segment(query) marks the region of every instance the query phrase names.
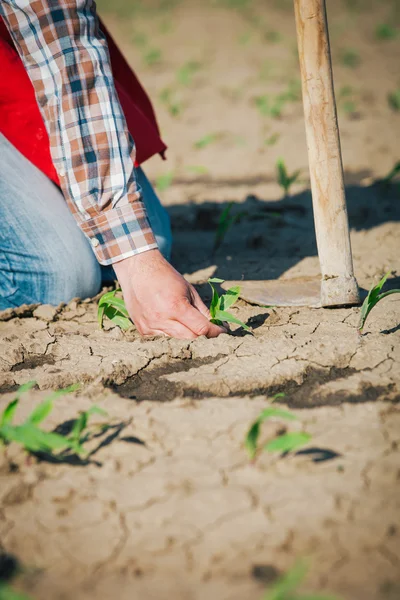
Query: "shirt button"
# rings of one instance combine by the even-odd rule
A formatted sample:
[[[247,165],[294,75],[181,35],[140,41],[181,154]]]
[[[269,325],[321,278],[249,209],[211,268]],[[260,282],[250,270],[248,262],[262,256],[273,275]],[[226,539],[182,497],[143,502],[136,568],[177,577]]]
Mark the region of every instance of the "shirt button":
[[[93,248],[97,247],[100,243],[98,239],[94,237],[95,238],[91,238],[90,242]]]
[[[66,173],[65,169],[63,168],[62,167],[59,171],[59,175],[60,177],[64,177]]]

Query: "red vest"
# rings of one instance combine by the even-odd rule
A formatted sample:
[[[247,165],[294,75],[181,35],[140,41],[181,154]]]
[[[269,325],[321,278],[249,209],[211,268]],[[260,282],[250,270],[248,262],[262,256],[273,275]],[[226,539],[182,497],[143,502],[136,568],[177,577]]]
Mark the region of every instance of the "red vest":
[[[51,159],[48,136],[36,100],[33,87],[4,23],[0,16],[0,132],[29,160],[54,182],[58,185],[58,177]],[[166,147],[160,137],[155,115],[149,98],[106,29],[101,22],[101,27],[106,36],[110,53],[112,67],[116,88],[129,130],[135,142],[137,166],[158,152],[163,155]]]

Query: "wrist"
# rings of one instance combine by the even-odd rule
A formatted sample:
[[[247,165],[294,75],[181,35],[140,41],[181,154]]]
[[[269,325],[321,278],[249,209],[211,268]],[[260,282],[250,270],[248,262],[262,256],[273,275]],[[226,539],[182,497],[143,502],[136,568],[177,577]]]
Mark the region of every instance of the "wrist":
[[[126,281],[133,281],[143,275],[149,275],[169,264],[163,257],[161,253],[158,249],[152,249],[134,255],[116,263],[113,265],[116,275],[122,287]]]

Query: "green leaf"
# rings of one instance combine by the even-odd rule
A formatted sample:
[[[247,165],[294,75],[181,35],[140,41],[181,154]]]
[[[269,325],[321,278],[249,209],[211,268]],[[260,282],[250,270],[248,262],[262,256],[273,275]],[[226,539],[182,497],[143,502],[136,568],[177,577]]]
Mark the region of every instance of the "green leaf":
[[[126,308],[125,301],[121,298],[117,297],[113,295],[109,297],[106,301],[102,301],[104,297],[104,295],[100,300],[99,305],[101,305],[105,304],[106,308],[111,307],[115,309],[117,311],[123,316],[129,319],[129,314]]]
[[[206,135],[202,138],[198,140],[194,143],[194,147],[197,149],[202,149],[206,147],[217,140],[219,136],[218,134],[210,134]]]
[[[212,298],[210,306],[210,310],[211,320],[212,322],[215,317],[215,315],[217,308],[219,304],[219,297],[217,292],[213,284],[214,283],[221,283],[224,281],[217,278],[212,278],[214,279],[209,279],[208,282],[212,290]]]
[[[8,425],[1,427],[2,435],[9,441],[13,441],[22,445],[27,450],[31,452],[37,452],[41,451],[48,452],[52,452],[56,450],[64,449],[71,446],[71,443],[64,437],[56,433],[43,431],[38,428],[32,423],[26,423],[22,425],[13,427]]]
[[[32,412],[27,419],[25,423],[31,423],[36,425],[40,423],[49,415],[53,408],[53,402],[51,398],[48,398],[38,405]]]
[[[388,295],[395,293],[399,293],[399,290],[390,290],[384,293],[380,293],[382,288],[390,274],[390,270],[389,272],[385,274],[383,278],[379,281],[377,285],[372,287],[369,292],[367,297],[365,299],[361,308],[359,325],[358,328],[360,332],[362,331],[368,316],[371,311],[378,302]]]
[[[53,401],[59,397],[77,390],[81,385],[78,383],[70,386],[66,388],[52,392],[47,398],[34,409],[27,419],[25,423],[32,423],[37,425],[43,421],[50,413],[53,408]]]
[[[237,318],[235,317],[230,313],[229,312],[217,309],[215,312],[215,316],[214,318],[220,321],[224,321],[229,323],[233,323],[239,325],[245,329],[247,331],[252,333],[251,329],[247,325]]]
[[[285,574],[280,577],[272,587],[272,589],[265,595],[263,600],[289,600],[291,593],[295,592],[297,587],[301,584],[305,577],[307,572],[306,565],[302,562],[297,564]],[[290,600],[296,600],[295,596]]]
[[[291,433],[287,433],[277,437],[270,441],[264,446],[264,450],[271,452],[290,452],[304,445],[311,439],[311,435],[307,433],[303,432],[293,432]]]
[[[128,319],[123,316],[119,315],[115,310],[111,308],[107,308],[105,311],[105,315],[116,325],[120,327],[121,329],[125,330],[129,329],[132,325],[132,322]]]
[[[229,308],[234,305],[238,298],[240,293],[240,286],[236,286],[229,288],[225,294],[221,297],[220,308],[221,310],[225,310]]]
[[[1,584],[0,585],[0,600],[31,600],[28,596],[19,592],[14,591],[11,587],[3,583]]]
[[[13,418],[17,407],[19,402],[19,398],[16,398],[10,402],[2,413],[0,421],[0,426],[11,424]]]
[[[257,451],[257,445],[260,432],[260,428],[262,423],[267,420],[274,417],[289,420],[295,420],[298,418],[293,413],[274,407],[270,407],[265,409],[264,409],[256,420],[250,427],[245,438],[245,447],[249,454],[251,459],[253,459]]]
[[[162,174],[158,176],[155,183],[157,188],[160,192],[164,192],[165,191],[172,185],[174,177],[174,173],[172,172],[167,172],[169,173]]]
[[[386,183],[391,183],[394,178],[398,175],[400,174],[400,161],[398,161],[391,170],[388,174],[383,180]]]
[[[86,411],[83,411],[75,421],[71,432],[68,438],[75,443],[79,443],[81,436],[83,432],[87,427],[88,422],[90,415],[97,414],[101,416],[107,416],[107,412],[96,405],[95,405]]]
[[[20,398],[21,395],[26,392],[33,388],[36,384],[36,381],[30,381],[26,383],[21,385],[16,392],[16,398]]]
[[[123,299],[115,296],[116,292],[120,290],[114,290],[116,291],[109,292],[103,295],[100,299],[98,313],[98,320],[101,327],[102,325],[104,316],[105,316],[122,329],[129,329],[132,325],[125,303]]]

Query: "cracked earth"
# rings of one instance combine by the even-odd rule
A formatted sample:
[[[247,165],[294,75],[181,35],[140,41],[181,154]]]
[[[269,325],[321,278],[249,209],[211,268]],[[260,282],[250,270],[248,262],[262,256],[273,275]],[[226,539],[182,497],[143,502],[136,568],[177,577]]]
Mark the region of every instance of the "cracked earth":
[[[38,385],[23,397],[17,418],[22,420],[49,392],[79,382],[82,389],[59,399],[45,425],[51,429],[67,423],[94,403],[107,410],[112,428],[89,462],[57,464],[27,459],[14,445],[0,459],[0,558],[16,559],[23,569],[15,584],[36,600],[133,600],[243,600],[260,598],[272,581],[300,558],[307,558],[310,571],[303,589],[328,592],[344,600],[398,600],[400,596],[400,296],[393,295],[374,308],[361,338],[356,331],[360,308],[327,309],[258,307],[241,300],[231,311],[253,328],[254,336],[236,330],[215,340],[140,339],[134,328],[124,333],[109,323],[100,331],[96,320],[97,299],[77,299],[58,307],[30,305],[0,313],[0,410],[4,409],[20,384],[34,379]],[[275,152],[284,153],[290,168],[307,169],[301,103],[271,126],[281,137],[279,150],[261,148],[258,141],[241,150],[225,140],[202,151],[201,160],[212,165],[210,177],[189,177],[181,165],[199,161],[190,134],[202,125],[192,96],[214,94],[212,102],[202,104],[203,117],[211,128],[242,127],[256,139],[262,125],[248,103],[235,101],[200,75],[180,121],[174,121],[161,104],[157,106],[162,126],[170,135],[169,169],[176,171],[176,182],[162,196],[172,217],[175,243],[173,261],[209,303],[208,276],[230,279],[268,279],[318,275],[318,267],[308,180],[294,187],[291,197],[283,200],[274,179]],[[378,181],[398,159],[398,116],[388,115],[384,99],[398,66],[398,46],[380,46],[369,55],[371,23],[383,18],[377,5],[374,13],[358,16],[356,41],[362,56],[368,56],[357,72],[362,91],[357,119],[340,116],[349,215],[356,275],[363,292],[391,269],[390,286],[399,288],[400,205],[398,187],[383,187]],[[242,444],[248,427],[277,392],[284,394],[274,402],[293,411],[299,419],[284,425],[290,431],[305,430],[313,436],[303,451],[283,456],[262,453],[250,464]],[[241,16],[221,7],[201,35],[209,57],[213,47],[225,48],[208,67],[209,78],[231,88],[229,65],[234,55],[245,73],[252,73],[264,44],[254,40],[255,54],[237,47],[231,32],[242,33]],[[190,48],[190,22],[203,23],[208,16],[203,3],[177,4],[177,47]],[[215,255],[211,252],[219,215],[230,200],[243,215]],[[171,48],[166,67],[143,67],[143,81],[157,100],[160,82],[179,62]],[[139,49],[133,48],[117,16],[111,14],[108,21],[133,65],[140,63]],[[292,13],[268,8],[286,41],[294,40]],[[336,32],[344,16],[332,6],[332,45],[335,53],[340,46]],[[271,421],[262,429],[262,441],[282,433],[282,422]],[[297,73],[292,53],[273,47],[291,75]],[[154,22],[139,14],[139,25],[157,38]],[[338,86],[347,83],[348,71],[334,63]],[[166,168],[153,161],[147,170],[154,180]],[[246,94],[256,93],[254,80],[245,79]]]

